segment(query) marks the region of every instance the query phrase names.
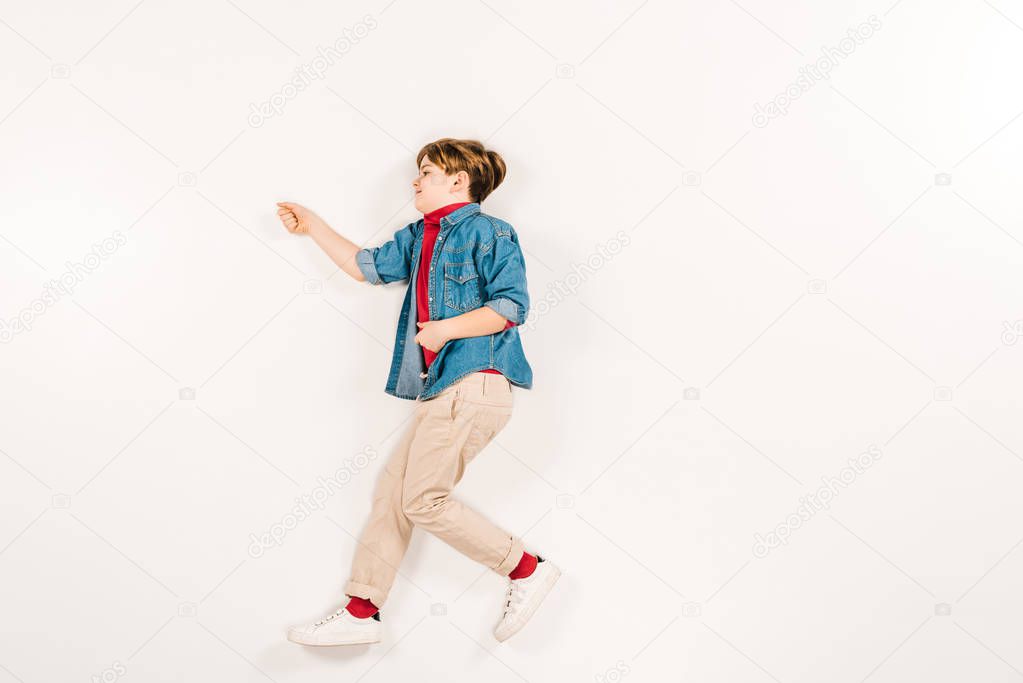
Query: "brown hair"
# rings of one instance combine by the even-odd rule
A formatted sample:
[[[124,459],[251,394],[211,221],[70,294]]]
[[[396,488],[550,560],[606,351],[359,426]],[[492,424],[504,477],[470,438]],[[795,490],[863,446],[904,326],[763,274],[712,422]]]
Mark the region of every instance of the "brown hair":
[[[480,141],[468,139],[441,138],[422,147],[417,156],[417,169],[426,155],[448,175],[452,175],[460,171],[465,171],[470,179],[469,193],[472,201],[480,203],[500,185],[506,174],[506,165],[502,157],[496,152],[485,148]]]

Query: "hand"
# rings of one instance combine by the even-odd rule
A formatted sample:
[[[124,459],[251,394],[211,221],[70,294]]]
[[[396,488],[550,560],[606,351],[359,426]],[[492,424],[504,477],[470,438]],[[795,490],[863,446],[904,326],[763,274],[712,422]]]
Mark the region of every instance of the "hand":
[[[417,325],[420,329],[415,338],[417,343],[435,353],[437,353],[450,338],[443,320],[435,321],[417,322]]]
[[[285,228],[293,234],[308,234],[310,230],[325,225],[324,221],[312,211],[298,204],[287,202],[278,202],[278,215]]]

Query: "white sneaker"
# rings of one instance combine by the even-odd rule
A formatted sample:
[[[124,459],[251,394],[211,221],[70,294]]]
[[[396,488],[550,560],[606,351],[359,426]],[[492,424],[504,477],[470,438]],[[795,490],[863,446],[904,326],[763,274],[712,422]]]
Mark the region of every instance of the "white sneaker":
[[[493,631],[497,641],[504,641],[521,629],[535,612],[561,575],[561,571],[557,566],[537,554],[538,564],[530,576],[520,579],[509,579],[509,586],[507,590],[503,616]]]
[[[356,617],[343,607],[332,614],[310,625],[291,627],[288,632],[288,640],[300,644],[318,646],[352,645],[379,642],[381,631],[380,614],[378,610],[372,617],[364,618]]]

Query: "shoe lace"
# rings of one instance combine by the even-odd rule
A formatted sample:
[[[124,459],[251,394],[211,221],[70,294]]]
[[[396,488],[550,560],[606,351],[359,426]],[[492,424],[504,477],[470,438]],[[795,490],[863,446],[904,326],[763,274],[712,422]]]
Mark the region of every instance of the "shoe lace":
[[[346,608],[342,607],[333,613],[315,622],[315,626],[320,626],[325,624],[334,619],[340,617]]]

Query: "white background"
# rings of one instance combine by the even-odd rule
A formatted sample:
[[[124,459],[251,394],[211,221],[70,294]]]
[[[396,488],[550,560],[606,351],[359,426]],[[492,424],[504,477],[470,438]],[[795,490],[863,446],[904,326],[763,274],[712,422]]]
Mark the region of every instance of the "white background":
[[[1023,676],[1023,455],[1019,389],[1023,374],[1023,198],[1019,160],[1023,151],[1023,6],[1015,0],[787,2],[316,2],[131,0],[124,3],[0,3],[0,313],[6,332],[0,358],[0,681],[480,681],[1019,681]],[[403,285],[376,288],[349,279],[308,239],[284,232],[273,203],[286,198],[313,207],[342,234],[371,247],[417,216],[410,202],[415,151],[438,136],[479,138],[506,157],[510,174],[483,209],[514,224],[525,250],[534,317],[522,332],[535,388],[517,391],[513,421],[467,472],[457,494],[564,568],[564,578],[531,624],[505,644],[492,638],[506,581],[418,531],[384,610],[385,641],[371,647],[308,649],[285,641],[285,629],[336,609],[377,473],[414,405],[383,393]],[[251,125],[251,106],[269,100],[324,47],[367,20],[375,28],[261,125]],[[368,448],[380,454],[262,555],[249,548],[340,466]],[[881,26],[762,127],[751,117],[873,14]],[[789,521],[805,499],[872,445],[879,455],[821,510]],[[125,239],[57,299],[30,312],[47,285],[119,232]],[[782,526],[792,530],[786,544],[755,556],[754,542]],[[630,243],[610,258],[599,254],[622,230]]]

